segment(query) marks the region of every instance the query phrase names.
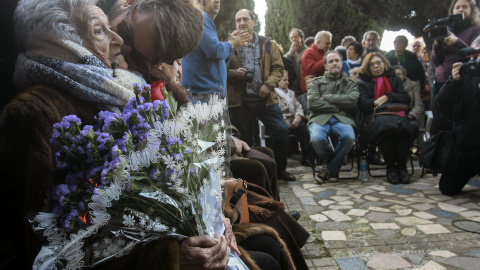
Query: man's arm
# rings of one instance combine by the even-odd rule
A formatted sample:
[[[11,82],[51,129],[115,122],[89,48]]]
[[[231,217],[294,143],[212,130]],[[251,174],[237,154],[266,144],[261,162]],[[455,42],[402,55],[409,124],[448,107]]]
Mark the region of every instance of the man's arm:
[[[310,84],[311,86],[307,93],[308,109],[314,114],[331,113],[335,113],[339,112],[339,108],[335,106],[324,100],[321,87],[328,87],[328,84],[323,84],[320,79],[313,79]]]
[[[358,89],[357,84],[352,81],[347,81],[346,85],[344,86],[346,90],[342,91],[340,92],[342,93],[334,94],[324,94],[323,97],[324,100],[337,107],[340,109],[346,109],[355,108],[356,106],[357,101],[359,97],[359,93]]]
[[[302,69],[305,69],[306,75],[311,75],[320,76],[324,74],[325,70],[325,68],[323,58],[322,59],[318,61],[310,50],[307,50],[302,57],[301,61],[302,65]]]
[[[265,85],[271,90],[269,91],[274,91],[274,88],[278,86],[278,83],[281,79],[283,75],[284,66],[282,60],[282,58],[280,52],[278,48],[278,44],[275,41],[271,40],[268,42],[271,42],[270,57],[271,62],[270,65],[270,74],[268,78],[264,81],[264,85]]]
[[[208,59],[219,60],[223,60],[229,58],[233,51],[233,45],[227,42],[220,42],[218,39],[216,30],[215,26],[213,22],[209,16],[205,15],[204,18],[204,28],[203,32],[202,37],[198,46],[205,54]]]

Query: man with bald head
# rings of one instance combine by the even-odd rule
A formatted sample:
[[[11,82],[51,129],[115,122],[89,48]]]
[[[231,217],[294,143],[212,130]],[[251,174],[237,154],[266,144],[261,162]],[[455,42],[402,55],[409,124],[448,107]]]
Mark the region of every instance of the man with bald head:
[[[274,89],[278,84],[283,74],[284,67],[278,45],[270,38],[258,35],[254,30],[256,21],[253,12],[243,9],[236,13],[235,18],[237,30],[248,32],[252,37],[248,44],[235,50],[228,68],[227,89],[228,103],[232,124],[237,127],[245,142],[249,145],[253,145],[254,126],[258,125],[257,118],[262,121],[271,140],[277,166],[278,178],[289,181],[294,181],[295,177],[285,171],[287,162],[289,138],[288,129],[278,105],[278,96]]]

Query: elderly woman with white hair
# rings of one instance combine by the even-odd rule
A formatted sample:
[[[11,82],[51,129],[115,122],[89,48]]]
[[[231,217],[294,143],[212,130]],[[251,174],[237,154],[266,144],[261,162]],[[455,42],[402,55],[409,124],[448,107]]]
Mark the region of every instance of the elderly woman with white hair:
[[[63,183],[66,174],[56,169],[53,157],[54,150],[49,141],[52,136],[54,124],[60,122],[65,115],[77,115],[86,125],[94,124],[94,118],[101,110],[120,111],[133,96],[132,83],[145,83],[141,77],[126,70],[128,66],[121,52],[122,38],[111,30],[109,22],[106,16],[93,0],[21,0],[14,14],[15,29],[20,50],[15,70],[14,81],[20,92],[5,108],[0,117],[0,150],[1,154],[0,169],[4,175],[1,195],[4,215],[9,219],[4,224],[2,238],[15,258],[8,262],[8,267],[16,269],[31,269],[33,261],[40,248],[40,243],[28,221],[31,214],[42,211],[45,196],[52,185]],[[178,266],[180,261],[178,252],[170,252],[168,242],[177,241],[172,239],[152,242],[138,252],[100,265],[97,268],[153,269],[171,269]],[[224,266],[228,258],[220,249],[226,249],[227,243],[223,240],[213,246],[212,260]],[[191,43],[199,42],[192,38]],[[179,58],[189,52],[185,51]]]

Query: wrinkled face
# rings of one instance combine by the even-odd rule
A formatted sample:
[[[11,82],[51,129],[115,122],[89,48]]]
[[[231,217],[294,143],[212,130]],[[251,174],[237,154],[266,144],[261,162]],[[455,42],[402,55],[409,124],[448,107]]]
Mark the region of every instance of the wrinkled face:
[[[335,76],[341,73],[342,66],[342,62],[340,56],[336,53],[331,53],[327,55],[325,66],[326,70],[331,74]]]
[[[121,53],[121,48],[123,41],[119,35],[112,31],[107,17],[102,10],[93,4],[89,4],[81,15],[74,19],[75,25],[78,27],[80,35],[84,38],[84,42],[83,46],[90,51],[109,67],[111,67],[113,61],[117,61],[119,63],[118,68],[127,69],[128,65]]]
[[[325,52],[327,52],[331,47],[331,38],[327,36],[322,36],[320,40],[317,41],[317,46]]]
[[[465,18],[469,17],[471,14],[471,8],[468,0],[460,0],[456,2],[453,8],[453,14],[458,14],[463,13]]]
[[[124,4],[112,14],[110,14],[110,22],[112,26],[112,30],[118,33],[125,40],[125,44],[122,47],[122,53],[127,56],[135,51],[137,52],[136,57],[140,57],[143,62],[148,66],[159,65],[153,61],[154,55],[154,41],[150,29],[153,23],[153,12],[137,12],[133,5]],[[128,17],[126,16],[131,9],[132,11]]]
[[[377,36],[374,34],[370,34],[368,35],[367,35],[365,40],[364,43],[365,47],[370,50],[373,50],[378,47],[379,40]]]
[[[302,39],[296,31],[293,31],[290,35],[290,40],[292,44],[296,44],[297,46],[301,46],[303,40]]]
[[[220,10],[220,0],[202,0],[203,4],[203,11],[205,11],[208,15],[214,19],[218,14]]]
[[[353,69],[352,68],[350,78],[356,82],[358,81],[359,77],[360,68],[358,67]]]
[[[382,58],[378,57],[379,56],[375,56],[373,57],[372,57],[369,63],[369,69],[373,76],[375,77],[379,76],[383,74],[385,70],[385,64]]]
[[[396,52],[404,52],[407,46],[407,42],[402,38],[396,37],[394,41],[394,47]]]
[[[253,31],[255,23],[255,20],[250,18],[249,12],[246,10],[241,10],[236,14],[235,18],[236,24],[236,29],[238,30],[242,30],[247,32],[251,35],[253,35]]]
[[[355,60],[356,60],[360,57],[359,56],[356,52],[354,46],[352,45],[353,46],[348,46],[346,50],[346,54],[348,59]]]
[[[397,75],[398,76],[402,79],[402,82],[404,80],[404,76],[402,70],[400,69],[395,69],[395,72]]]
[[[282,79],[279,82],[279,87],[282,89],[287,90],[288,88],[289,83],[288,82],[288,72],[286,71],[284,71]]]

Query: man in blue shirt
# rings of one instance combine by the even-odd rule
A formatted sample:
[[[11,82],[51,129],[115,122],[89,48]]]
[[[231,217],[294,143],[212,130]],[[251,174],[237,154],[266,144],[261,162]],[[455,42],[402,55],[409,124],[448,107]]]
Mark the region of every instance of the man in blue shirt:
[[[250,38],[250,34],[245,31],[237,31],[229,35],[226,42],[220,42],[218,38],[214,20],[218,14],[220,9],[220,0],[197,0],[197,2],[204,12],[204,20],[203,24],[204,28],[202,37],[198,47],[189,54],[183,58],[182,66],[183,74],[181,85],[186,88],[191,89],[193,96],[203,100],[210,94],[217,94],[223,97],[226,95],[227,66],[231,58],[233,51],[246,44]]]

